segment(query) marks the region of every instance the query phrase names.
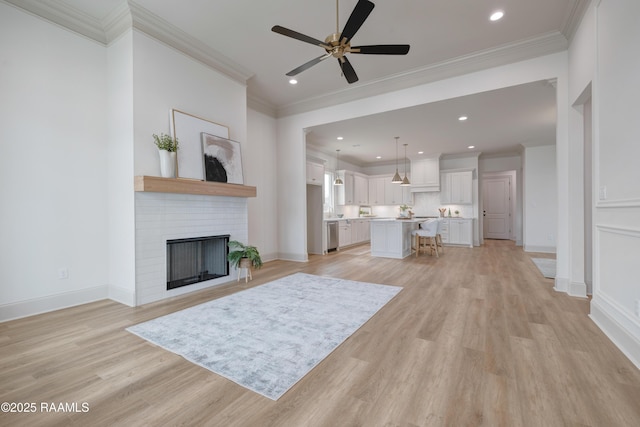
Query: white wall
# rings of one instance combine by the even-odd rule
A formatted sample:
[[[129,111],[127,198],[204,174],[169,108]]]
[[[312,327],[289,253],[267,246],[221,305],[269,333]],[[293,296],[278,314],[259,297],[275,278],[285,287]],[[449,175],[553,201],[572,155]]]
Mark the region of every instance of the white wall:
[[[593,298],[591,304],[591,317],[633,362],[640,367],[640,250],[640,169],[637,162],[640,157],[640,113],[638,76],[640,71],[640,57],[637,53],[637,42],[640,38],[638,19],[640,15],[640,3],[635,0],[603,0],[592,5],[595,21],[585,21],[579,38],[574,43],[584,47],[594,39],[598,42],[589,49],[575,50],[575,63],[588,64],[592,57],[596,58],[593,76],[593,126],[595,172],[594,179],[595,193],[594,232],[593,236],[594,256]],[[572,74],[581,79],[583,70],[572,69]],[[606,199],[598,193],[606,186]]]
[[[523,193],[524,205],[524,220],[523,239],[524,251],[556,253],[557,212],[558,208],[557,203],[556,151],[556,146],[549,146],[529,147],[524,149],[524,189]]]
[[[278,230],[277,226],[279,210],[277,204],[278,191],[277,186],[277,174],[278,162],[276,154],[276,120],[255,110],[249,109],[247,123],[247,142],[243,146],[243,161],[245,179],[257,187],[257,198],[249,198],[249,236],[250,244],[255,245],[260,251],[263,261],[278,259]]]
[[[107,189],[107,130],[105,118],[107,105],[106,74],[107,65],[104,47],[23,12],[0,2],[0,102],[2,155],[0,159],[0,242],[2,249],[0,259],[0,321],[93,300],[105,298],[107,294],[107,206],[105,196]],[[69,279],[58,279],[59,268],[68,268]]]

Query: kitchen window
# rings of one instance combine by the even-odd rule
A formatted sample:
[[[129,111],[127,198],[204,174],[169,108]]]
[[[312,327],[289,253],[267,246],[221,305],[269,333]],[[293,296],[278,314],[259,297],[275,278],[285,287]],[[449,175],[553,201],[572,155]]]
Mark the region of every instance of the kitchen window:
[[[334,187],[333,183],[334,179],[334,173],[330,171],[325,171],[324,178],[324,196],[323,211],[326,213],[334,213]]]

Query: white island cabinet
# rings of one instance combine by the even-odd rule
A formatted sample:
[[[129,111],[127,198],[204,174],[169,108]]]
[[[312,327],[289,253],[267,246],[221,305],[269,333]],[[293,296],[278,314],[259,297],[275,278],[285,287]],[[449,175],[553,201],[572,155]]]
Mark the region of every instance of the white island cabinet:
[[[410,255],[412,251],[411,246],[411,232],[418,227],[418,221],[412,220],[379,219],[371,221],[371,256],[402,259]]]

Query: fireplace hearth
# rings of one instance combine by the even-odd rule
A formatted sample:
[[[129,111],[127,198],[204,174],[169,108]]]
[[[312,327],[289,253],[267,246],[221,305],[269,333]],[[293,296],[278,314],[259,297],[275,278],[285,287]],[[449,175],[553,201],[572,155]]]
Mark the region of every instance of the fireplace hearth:
[[[167,240],[167,290],[173,289],[229,275],[229,264],[227,259],[228,251],[228,244],[230,235],[213,236]]]

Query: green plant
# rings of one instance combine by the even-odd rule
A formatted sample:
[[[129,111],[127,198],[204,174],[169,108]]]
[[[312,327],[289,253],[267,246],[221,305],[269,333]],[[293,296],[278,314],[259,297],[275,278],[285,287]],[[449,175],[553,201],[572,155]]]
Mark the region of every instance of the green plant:
[[[179,143],[177,138],[173,138],[169,135],[162,133],[161,132],[160,136],[153,134],[154,142],[157,147],[161,150],[165,150],[171,152],[177,152]]]
[[[401,211],[405,211],[410,209],[410,206],[409,206],[405,204],[404,204],[399,207]]]
[[[263,263],[258,250],[255,246],[246,245],[238,241],[233,240],[228,242],[229,251],[227,258],[233,268],[238,268],[241,259],[245,258],[249,259],[253,268],[257,269],[261,268]]]

